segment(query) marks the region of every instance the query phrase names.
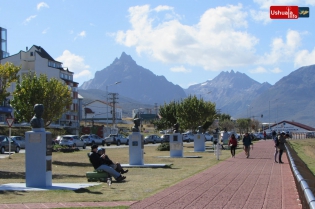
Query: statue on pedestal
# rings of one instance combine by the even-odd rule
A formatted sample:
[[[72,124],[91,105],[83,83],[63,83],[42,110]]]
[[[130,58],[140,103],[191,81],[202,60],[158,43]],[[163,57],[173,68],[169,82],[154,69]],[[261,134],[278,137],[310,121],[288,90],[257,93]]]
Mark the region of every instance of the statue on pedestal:
[[[30,123],[33,129],[34,128],[44,128],[44,119],[43,121],[42,116],[44,109],[44,108],[43,104],[35,104],[34,107],[34,112],[35,114],[31,120]]]
[[[132,132],[139,132],[139,128],[141,119],[139,118],[135,118],[134,121],[134,127],[132,128]]]
[[[173,133],[179,133],[179,124],[177,123],[173,125]]]

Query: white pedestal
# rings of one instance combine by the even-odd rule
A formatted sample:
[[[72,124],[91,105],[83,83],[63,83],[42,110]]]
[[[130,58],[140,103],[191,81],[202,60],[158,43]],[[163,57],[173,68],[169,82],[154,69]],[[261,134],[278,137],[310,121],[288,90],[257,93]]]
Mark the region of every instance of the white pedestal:
[[[52,186],[52,136],[50,132],[46,132],[44,128],[37,128],[32,131],[25,132],[25,163],[26,187],[39,187],[43,188]]]
[[[197,152],[204,152],[205,150],[205,138],[204,134],[195,134],[194,137],[194,151]]]
[[[182,135],[179,133],[175,133],[171,135],[170,136],[170,157],[183,157],[183,144]]]
[[[144,165],[143,152],[144,154],[144,145],[143,136],[138,132],[134,132],[130,135],[129,136],[129,164],[132,165]]]

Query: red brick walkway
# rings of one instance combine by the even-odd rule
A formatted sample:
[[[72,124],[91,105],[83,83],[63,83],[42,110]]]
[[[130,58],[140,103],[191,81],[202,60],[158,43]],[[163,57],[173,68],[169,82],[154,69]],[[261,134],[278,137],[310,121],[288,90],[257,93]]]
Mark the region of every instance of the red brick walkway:
[[[131,206],[130,208],[138,209],[142,208],[157,209],[167,208],[176,209],[208,208],[219,209],[281,209],[298,209],[302,208],[299,199],[292,172],[290,168],[286,154],[283,154],[283,158],[284,164],[280,164],[274,163],[273,154],[274,152],[272,140],[260,141],[256,143],[251,151],[251,156],[247,159],[243,153],[236,155],[236,158],[231,158],[221,162],[214,166],[183,181],[141,201],[135,202],[130,201],[122,202],[99,202],[65,203],[39,203],[17,204],[0,204],[0,208],[52,208],[83,207],[110,207],[122,205]]]
[[[220,163],[200,173],[139,202],[132,204],[130,208],[138,209],[143,208],[157,209],[168,208],[176,209],[189,208],[187,209],[198,208],[247,209],[282,209],[298,209],[302,208],[299,199],[293,176],[285,152],[283,155],[283,164],[274,163],[273,154],[274,153],[273,144],[271,140],[257,142],[251,152],[251,156],[247,159],[243,153],[236,155],[236,158],[231,158]]]

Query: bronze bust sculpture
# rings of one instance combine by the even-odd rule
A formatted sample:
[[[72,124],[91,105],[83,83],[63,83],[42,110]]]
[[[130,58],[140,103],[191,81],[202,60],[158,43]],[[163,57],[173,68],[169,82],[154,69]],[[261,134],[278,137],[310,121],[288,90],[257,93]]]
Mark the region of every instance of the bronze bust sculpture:
[[[42,113],[43,115],[44,108],[43,104],[35,104],[34,106],[34,110],[35,114],[31,120],[30,123],[33,129],[34,128],[44,128],[44,122],[42,118]]]
[[[132,132],[139,132],[140,120],[140,118],[135,118],[134,121],[134,127],[132,128]]]
[[[179,133],[179,125],[177,122],[175,125],[174,123],[173,129],[173,133]]]

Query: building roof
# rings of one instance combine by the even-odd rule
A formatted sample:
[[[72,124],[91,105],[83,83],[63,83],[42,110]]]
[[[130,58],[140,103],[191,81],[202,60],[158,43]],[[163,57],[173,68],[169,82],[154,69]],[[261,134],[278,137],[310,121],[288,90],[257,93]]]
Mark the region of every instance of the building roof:
[[[277,126],[278,124],[285,123],[290,124],[303,129],[310,131],[315,131],[315,128],[296,122],[292,121],[284,121],[286,120],[282,121],[272,125],[272,126],[269,127],[271,128]]]
[[[53,59],[41,46],[32,45],[36,48],[36,52],[43,58],[54,61],[59,63],[63,63],[61,62],[59,62]]]
[[[89,105],[95,102],[99,102],[104,104],[107,105],[108,104],[109,106],[113,106],[111,103],[107,103],[107,102],[99,100],[95,100],[91,102],[86,104],[87,105]],[[122,108],[116,105],[115,106],[117,108]]]

